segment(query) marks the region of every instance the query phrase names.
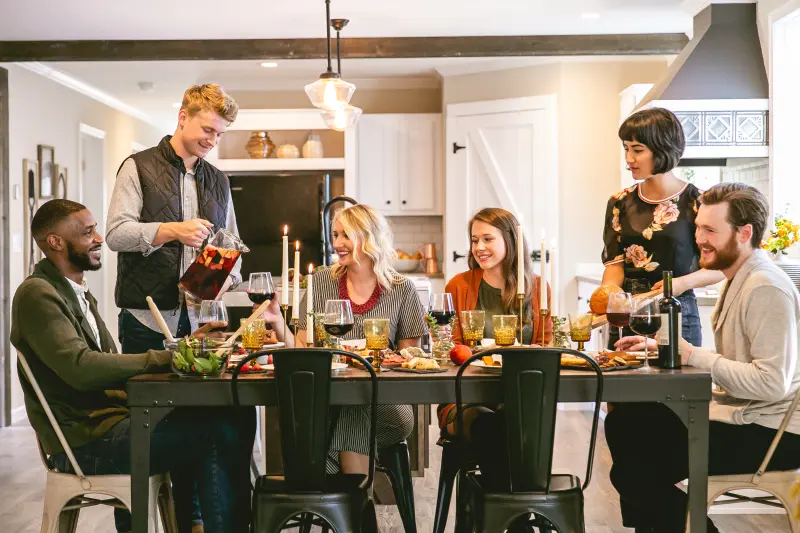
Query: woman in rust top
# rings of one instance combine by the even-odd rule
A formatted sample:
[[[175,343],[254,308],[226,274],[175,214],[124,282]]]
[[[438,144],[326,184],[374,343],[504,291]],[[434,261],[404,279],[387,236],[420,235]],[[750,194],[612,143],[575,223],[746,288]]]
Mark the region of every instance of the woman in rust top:
[[[448,282],[445,290],[452,295],[457,318],[463,310],[483,310],[486,314],[485,338],[493,338],[492,316],[498,314],[517,314],[517,233],[518,221],[511,212],[498,208],[486,208],[475,214],[469,222],[468,229],[471,245],[471,253],[468,260],[470,270],[457,275]],[[472,404],[464,407],[464,434],[482,459],[482,473],[496,479],[498,483],[507,478],[507,461],[503,461],[496,451],[504,449],[497,441],[504,436],[502,410],[495,406]],[[532,344],[544,335],[545,345],[552,340],[552,322],[549,313],[543,320],[539,313],[540,277],[532,272],[531,259],[526,247],[521,251],[525,257],[524,266],[526,278],[523,306],[523,344]],[[438,406],[439,424],[443,436],[455,435],[456,408],[454,404]],[[460,326],[457,319],[454,329],[454,341],[460,343],[462,339]],[[482,435],[489,435],[489,439],[478,439]],[[548,309],[550,295],[548,289]]]

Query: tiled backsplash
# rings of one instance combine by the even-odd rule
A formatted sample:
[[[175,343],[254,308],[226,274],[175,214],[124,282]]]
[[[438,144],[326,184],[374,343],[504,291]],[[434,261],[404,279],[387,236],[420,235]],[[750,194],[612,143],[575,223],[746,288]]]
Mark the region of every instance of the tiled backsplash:
[[[394,236],[395,249],[399,249],[413,255],[424,243],[436,243],[437,257],[441,268],[443,249],[443,216],[397,216],[395,217],[387,217],[393,230]]]
[[[725,182],[740,182],[748,184],[756,188],[769,198],[769,160],[766,158],[754,159],[729,159],[727,167],[722,167],[722,180]]]

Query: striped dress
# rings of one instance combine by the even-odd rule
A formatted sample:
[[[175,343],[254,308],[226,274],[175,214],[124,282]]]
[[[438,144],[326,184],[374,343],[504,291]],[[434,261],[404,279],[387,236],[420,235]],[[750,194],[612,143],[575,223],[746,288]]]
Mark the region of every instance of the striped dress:
[[[396,345],[400,340],[419,338],[427,333],[427,326],[424,317],[424,310],[414,285],[408,278],[401,277],[399,282],[392,286],[391,291],[383,291],[375,307],[363,314],[354,314],[354,328],[342,339],[351,340],[364,338],[363,323],[364,318],[385,318],[389,320],[389,339]],[[330,473],[339,472],[339,451],[351,451],[364,455],[369,455],[370,408],[366,406],[342,406],[338,423],[333,433],[326,470]],[[377,416],[377,443],[378,449],[401,441],[410,435],[413,428],[413,417],[411,405],[379,405]],[[339,280],[331,279],[330,268],[325,268],[313,273],[314,313],[322,313],[328,300],[339,299]],[[300,304],[298,329],[307,330],[307,304],[305,295]]]

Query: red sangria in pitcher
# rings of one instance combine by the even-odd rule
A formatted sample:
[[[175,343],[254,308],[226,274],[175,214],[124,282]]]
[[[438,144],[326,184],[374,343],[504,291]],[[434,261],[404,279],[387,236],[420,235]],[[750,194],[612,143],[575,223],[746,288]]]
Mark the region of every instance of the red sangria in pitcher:
[[[178,283],[179,287],[191,297],[196,300],[215,300],[241,254],[249,251],[248,247],[235,235],[225,229],[221,229],[209,238],[208,242],[195,261],[191,264]]]

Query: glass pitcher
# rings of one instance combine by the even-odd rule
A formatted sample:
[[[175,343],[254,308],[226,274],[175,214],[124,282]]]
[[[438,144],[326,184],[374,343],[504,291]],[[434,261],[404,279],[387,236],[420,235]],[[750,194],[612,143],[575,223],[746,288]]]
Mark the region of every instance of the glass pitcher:
[[[179,287],[191,297],[196,300],[211,300],[216,299],[222,287],[242,253],[250,251],[248,247],[243,243],[241,239],[226,229],[221,229],[209,237],[207,243],[195,261],[191,264],[178,283]]]

